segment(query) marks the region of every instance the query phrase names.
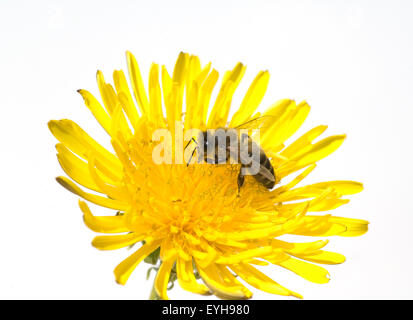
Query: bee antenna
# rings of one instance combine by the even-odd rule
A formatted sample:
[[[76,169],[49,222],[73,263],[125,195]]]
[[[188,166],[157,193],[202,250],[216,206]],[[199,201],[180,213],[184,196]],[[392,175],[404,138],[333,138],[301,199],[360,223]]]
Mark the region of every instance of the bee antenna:
[[[189,141],[186,145],[184,149],[185,151],[186,149],[192,141],[194,142],[199,146],[195,139],[192,137],[190,141],[189,139]]]
[[[188,167],[196,150],[198,148],[194,148],[194,149],[187,163],[187,167]]]

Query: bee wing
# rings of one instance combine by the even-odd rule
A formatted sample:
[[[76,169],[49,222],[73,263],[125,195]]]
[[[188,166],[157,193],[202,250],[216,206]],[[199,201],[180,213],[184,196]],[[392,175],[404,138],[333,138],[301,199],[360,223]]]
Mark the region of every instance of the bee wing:
[[[235,127],[234,129],[260,129],[269,127],[275,120],[275,117],[271,115],[264,115],[262,116],[257,116]]]
[[[268,180],[272,182],[275,182],[275,178],[274,176],[265,166],[261,165],[260,164],[260,169],[258,173],[256,173],[262,176]],[[248,171],[248,168],[247,169]]]
[[[275,178],[274,176],[264,165],[260,164],[260,168],[259,173],[261,175],[270,181],[275,182]],[[246,164],[250,162],[254,162],[254,164],[258,163],[258,161],[256,161],[250,158],[242,152],[240,152],[239,156],[242,163]],[[248,171],[248,166],[247,169]]]
[[[270,181],[273,182],[275,182],[275,178],[274,176],[265,166],[261,165],[260,166],[260,174]]]

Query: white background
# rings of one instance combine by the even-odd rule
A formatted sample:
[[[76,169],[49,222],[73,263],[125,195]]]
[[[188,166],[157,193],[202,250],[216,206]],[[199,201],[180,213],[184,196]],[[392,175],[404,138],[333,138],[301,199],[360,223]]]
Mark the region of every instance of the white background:
[[[152,60],[171,69],[180,50],[199,55],[203,63],[211,61],[221,75],[241,60],[247,65],[247,72],[234,101],[235,106],[258,70],[269,69],[271,80],[262,108],[283,97],[308,101],[313,109],[299,134],[319,124],[329,124],[328,134],[347,133],[348,139],[337,152],[321,162],[307,182],[341,179],[359,180],[365,184],[365,191],[352,197],[351,203],[331,212],[337,215],[365,219],[371,221],[369,233],[357,238],[332,237],[327,249],[345,254],[348,260],[342,265],[328,267],[332,277],[330,284],[316,285],[275,267],[265,269],[275,280],[310,299],[413,299],[412,216],[412,160],[413,18],[413,1],[115,1],[2,1],[0,5],[0,52],[1,160],[0,275],[0,298],[36,298],[147,299],[152,282],[145,280],[146,264],[139,266],[125,287],[115,284],[112,269],[131,252],[124,250],[101,252],[89,245],[95,234],[84,226],[76,197],[59,186],[53,178],[63,174],[55,156],[55,140],[46,128],[48,119],[72,118],[105,145],[109,144],[103,132],[94,121],[76,90],[84,87],[97,95],[95,72],[100,68],[109,80],[114,69],[126,69],[125,50],[131,50],[138,59],[145,80]],[[176,286],[169,296],[176,299],[202,298],[183,291]],[[282,299],[254,289],[256,299]]]

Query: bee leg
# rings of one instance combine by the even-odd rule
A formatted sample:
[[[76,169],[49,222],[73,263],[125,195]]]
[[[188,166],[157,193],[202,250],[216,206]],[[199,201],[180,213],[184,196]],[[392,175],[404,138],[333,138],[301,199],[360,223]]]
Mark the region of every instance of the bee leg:
[[[245,176],[243,175],[241,169],[240,171],[237,178],[238,190],[238,198],[240,195],[240,189],[243,185],[245,180]]]

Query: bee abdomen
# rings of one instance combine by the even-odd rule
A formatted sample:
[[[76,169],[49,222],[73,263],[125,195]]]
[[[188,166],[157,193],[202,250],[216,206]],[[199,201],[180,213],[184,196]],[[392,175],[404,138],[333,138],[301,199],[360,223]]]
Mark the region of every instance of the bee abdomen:
[[[262,150],[260,156],[260,164],[270,172],[273,178],[274,179],[271,179],[267,178],[267,175],[264,175],[261,170],[255,175],[254,176],[257,182],[261,183],[262,185],[268,189],[272,189],[274,187],[275,183],[275,175],[273,167],[269,159]]]

